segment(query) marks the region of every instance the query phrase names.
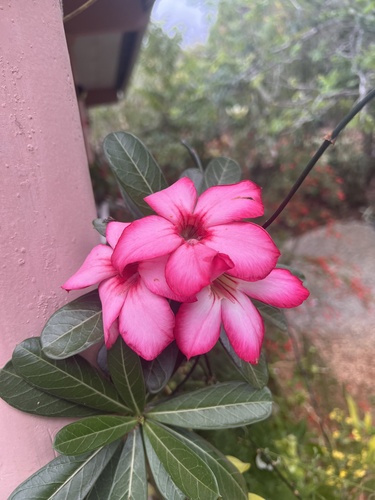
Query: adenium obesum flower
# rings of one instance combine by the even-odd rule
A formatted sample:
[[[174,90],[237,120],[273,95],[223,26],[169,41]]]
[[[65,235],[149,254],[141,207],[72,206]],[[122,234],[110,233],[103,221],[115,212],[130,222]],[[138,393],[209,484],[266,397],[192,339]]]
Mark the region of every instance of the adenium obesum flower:
[[[222,273],[222,255],[226,255],[232,262],[230,274],[244,280],[255,281],[265,278],[275,266],[280,253],[267,232],[256,224],[242,221],[243,219],[261,216],[264,211],[261,199],[261,190],[257,185],[248,180],[232,185],[224,185],[211,187],[198,197],[193,182],[187,178],[182,178],[170,187],[146,197],[145,200],[158,215],[151,215],[135,221],[124,230],[113,253],[112,262],[115,269],[123,269],[131,263],[166,256],[165,275],[166,281],[171,290],[178,295],[192,296],[211,283],[213,276]]]
[[[128,227],[129,223],[109,222],[106,231],[107,245],[97,245],[89,254],[80,268],[62,287],[67,290],[74,290],[84,288],[99,283],[99,293],[102,304],[104,333],[104,338],[107,349],[112,346],[120,333],[124,340],[137,354],[148,360],[155,359],[174,338],[173,331],[175,318],[166,298],[154,294],[147,287],[141,275],[148,276],[148,263],[140,263],[134,262],[119,269],[112,261],[113,249],[116,245],[124,229]],[[169,290],[170,298],[181,299]],[[164,282],[163,288],[168,294],[168,286]],[[160,280],[163,284],[163,277],[159,276]]]
[[[197,301],[192,303],[183,303],[180,307],[176,316],[175,336],[178,347],[188,358],[210,351],[219,339],[221,324],[223,324],[225,331],[232,346],[237,355],[244,360],[251,363],[258,363],[264,334],[264,324],[261,316],[249,297],[276,307],[289,308],[298,306],[309,296],[309,292],[303,285],[301,281],[287,270],[276,268],[269,273],[264,279],[251,282],[237,278],[225,273],[218,277],[208,286],[202,289],[197,295]]]

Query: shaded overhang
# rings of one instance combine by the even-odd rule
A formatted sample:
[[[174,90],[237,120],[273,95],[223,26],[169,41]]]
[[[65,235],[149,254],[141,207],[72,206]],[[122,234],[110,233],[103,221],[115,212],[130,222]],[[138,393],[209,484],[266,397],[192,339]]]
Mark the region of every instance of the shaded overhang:
[[[144,34],[148,24],[153,0],[96,0],[89,7],[70,19],[66,20],[64,24],[76,88],[85,95],[85,102],[87,106],[104,104],[117,101],[119,95],[127,86],[141,43]],[[64,19],[85,4],[88,0],[63,0]]]

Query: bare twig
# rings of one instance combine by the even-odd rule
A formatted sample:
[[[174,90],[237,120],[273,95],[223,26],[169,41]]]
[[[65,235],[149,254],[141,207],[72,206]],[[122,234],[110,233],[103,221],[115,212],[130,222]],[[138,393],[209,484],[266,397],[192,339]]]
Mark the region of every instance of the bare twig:
[[[89,0],[75,10],[65,16],[64,15],[63,22],[65,23],[69,21],[73,18],[80,14],[95,3],[98,0]]]
[[[269,227],[280,214],[288,204],[314,166],[331,144],[334,144],[336,139],[340,133],[348,124],[362,109],[365,105],[375,97],[375,89],[374,89],[368,93],[365,98],[358,102],[346,116],[339,123],[333,131],[325,137],[323,142],[317,151],[307,164],[303,171],[293,186],[288,194],[277,209],[263,225],[264,228]]]

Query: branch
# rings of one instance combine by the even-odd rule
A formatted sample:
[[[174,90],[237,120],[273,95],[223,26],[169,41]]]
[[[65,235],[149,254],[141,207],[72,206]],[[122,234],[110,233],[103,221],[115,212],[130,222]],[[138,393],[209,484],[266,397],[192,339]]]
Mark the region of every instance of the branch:
[[[73,18],[80,14],[95,3],[98,0],[89,0],[75,10],[65,16],[64,15],[63,22],[65,23],[69,21]]]
[[[269,227],[280,214],[288,204],[314,166],[331,144],[334,144],[336,139],[340,133],[348,124],[362,109],[365,105],[375,97],[375,89],[371,90],[365,98],[358,102],[346,116],[339,123],[333,131],[325,137],[324,141],[314,155],[307,164],[305,168],[295,183],[286,197],[277,209],[263,225],[263,229]]]

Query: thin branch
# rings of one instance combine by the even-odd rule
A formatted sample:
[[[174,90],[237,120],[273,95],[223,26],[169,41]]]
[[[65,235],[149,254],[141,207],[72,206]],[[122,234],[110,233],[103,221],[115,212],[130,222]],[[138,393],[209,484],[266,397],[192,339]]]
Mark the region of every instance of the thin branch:
[[[204,171],[202,164],[198,155],[195,149],[190,146],[185,140],[181,140],[181,144],[187,149],[191,156],[197,167],[201,172],[203,175]]]
[[[200,359],[200,356],[197,356],[194,362],[194,363],[187,374],[186,374],[184,378],[175,388],[171,393],[169,396],[173,396],[188,380],[191,376],[196,368]]]
[[[277,209],[263,225],[263,228],[268,228],[281,213],[288,204],[314,166],[331,144],[334,144],[336,139],[340,133],[348,124],[362,109],[365,105],[375,97],[375,89],[374,89],[368,93],[366,97],[357,103],[352,109],[336,127],[331,133],[327,135],[324,141],[314,155],[307,164],[305,168],[293,186],[288,194]]]
[[[89,0],[75,10],[65,16],[64,15],[63,22],[65,23],[69,21],[73,18],[80,14],[95,3],[98,0]]]

